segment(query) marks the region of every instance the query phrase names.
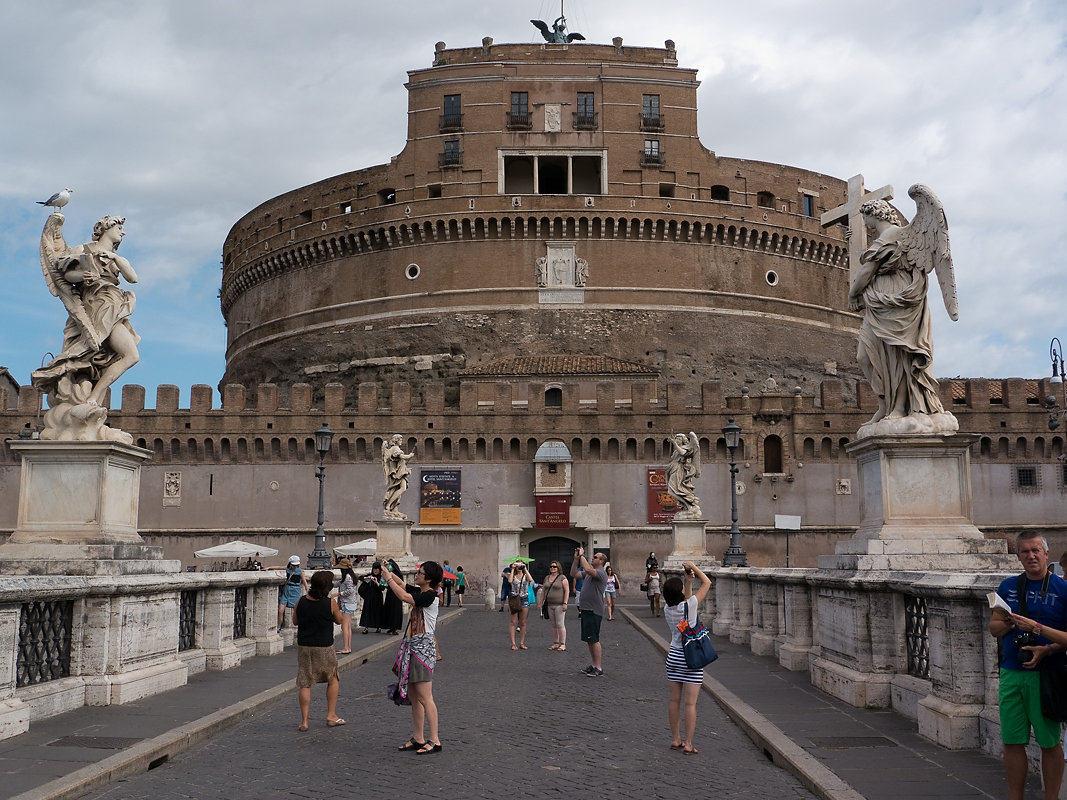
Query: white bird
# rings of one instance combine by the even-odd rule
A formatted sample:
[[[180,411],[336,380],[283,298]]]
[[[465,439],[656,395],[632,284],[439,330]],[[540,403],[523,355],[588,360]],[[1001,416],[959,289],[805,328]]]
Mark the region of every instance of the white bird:
[[[67,188],[54,194],[47,201],[37,201],[38,204],[48,207],[53,207],[57,209],[64,207],[69,203],[70,198],[70,194],[74,190]]]

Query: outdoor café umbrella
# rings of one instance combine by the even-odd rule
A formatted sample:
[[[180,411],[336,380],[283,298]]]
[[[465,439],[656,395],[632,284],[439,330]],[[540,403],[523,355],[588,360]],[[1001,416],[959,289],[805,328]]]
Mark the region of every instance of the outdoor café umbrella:
[[[239,558],[261,556],[276,556],[279,550],[263,545],[251,543],[239,540],[234,541],[195,551],[195,557],[211,559],[218,559]]]
[[[333,548],[335,553],[345,556],[374,556],[377,546],[376,538],[370,537],[359,541],[342,546]]]

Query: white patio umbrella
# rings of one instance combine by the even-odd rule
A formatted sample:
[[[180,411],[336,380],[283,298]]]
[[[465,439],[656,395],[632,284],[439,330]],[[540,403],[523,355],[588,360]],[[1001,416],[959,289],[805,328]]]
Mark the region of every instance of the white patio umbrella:
[[[334,552],[346,556],[371,556],[375,554],[377,546],[376,538],[371,537],[359,541],[342,546],[333,548]]]
[[[239,540],[234,541],[195,551],[195,557],[213,559],[239,558],[261,556],[274,556],[278,555],[279,550],[263,545],[251,543]]]

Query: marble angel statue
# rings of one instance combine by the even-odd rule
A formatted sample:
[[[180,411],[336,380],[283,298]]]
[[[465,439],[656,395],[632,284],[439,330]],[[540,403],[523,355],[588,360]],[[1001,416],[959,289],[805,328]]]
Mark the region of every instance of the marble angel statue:
[[[849,310],[865,312],[859,333],[858,362],[879,401],[876,415],[860,429],[859,435],[951,432],[959,429],[957,419],[943,408],[932,368],[933,350],[930,313],[927,301],[928,274],[935,271],[950,319],[959,318],[946,215],[938,198],[925,185],[915,184],[908,191],[916,203],[916,213],[910,224],[899,225],[897,213],[886,200],[870,200],[859,207],[865,222],[877,235],[862,255],[849,290]]]
[[[401,435],[397,434],[382,444],[382,463],[386,486],[383,501],[384,515],[386,519],[395,519],[404,520],[408,517],[398,509],[402,495],[407,490],[411,471],[407,462],[415,455],[414,451],[405,454],[401,447],[403,439]]]
[[[42,269],[49,290],[62,301],[68,313],[61,352],[47,365],[32,373],[32,384],[48,396],[49,408],[45,414],[41,438],[67,441],[82,440],[105,440],[132,443],[129,434],[107,427],[105,402],[107,391],[119,377],[139,361],[138,338],[129,320],[135,305],[135,294],[120,288],[120,278],[135,284],[138,278],[129,261],[116,252],[124,236],[124,217],[104,216],[94,226],[91,242],[70,248],[61,234],[65,217],[58,212],[50,215],[43,230],[40,251]]]
[[[668,441],[672,449],[672,455],[666,471],[667,492],[677,501],[679,509],[674,518],[680,520],[701,518],[701,508],[693,486],[694,478],[699,477],[701,467],[699,441],[695,433],[691,431],[688,435],[681,433],[674,434]]]

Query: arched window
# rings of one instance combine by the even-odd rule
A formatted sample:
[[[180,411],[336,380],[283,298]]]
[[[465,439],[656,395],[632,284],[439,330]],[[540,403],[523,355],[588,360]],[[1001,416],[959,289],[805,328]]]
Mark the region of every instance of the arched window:
[[[764,439],[763,446],[764,473],[781,473],[785,470],[783,469],[782,448],[782,440],[776,435],[769,435]]]
[[[550,387],[545,390],[545,408],[562,408],[562,389],[559,387]]]
[[[757,206],[760,207],[773,209],[775,206],[775,197],[773,193],[766,191],[761,191],[757,193]]]
[[[723,185],[715,185],[710,188],[710,195],[712,200],[721,201],[729,201],[730,197],[730,191],[728,187]]]

